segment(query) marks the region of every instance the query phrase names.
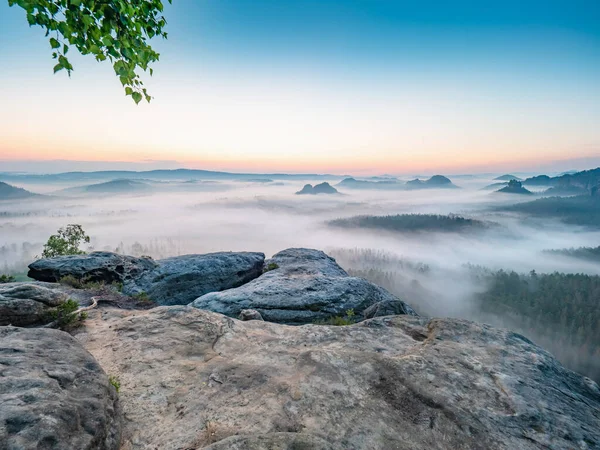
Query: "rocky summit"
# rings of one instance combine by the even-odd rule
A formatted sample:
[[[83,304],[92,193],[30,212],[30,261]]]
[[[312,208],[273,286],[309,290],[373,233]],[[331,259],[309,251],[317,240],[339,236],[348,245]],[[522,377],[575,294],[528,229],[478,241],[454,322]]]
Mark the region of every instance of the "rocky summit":
[[[426,449],[591,449],[600,446],[600,391],[595,383],[564,368],[549,354],[518,334],[467,321],[448,319],[429,319],[405,315],[379,318],[344,327],[309,325],[295,327],[259,321],[244,322],[195,308],[176,306],[142,311],[104,310],[95,312],[77,338],[108,373],[118,376],[121,386],[119,395],[124,414],[122,449],[346,449],[401,450]]]
[[[106,254],[59,258],[33,263],[32,272],[50,277],[104,275],[113,282],[113,273],[133,294],[137,288],[165,303],[181,302],[200,294],[190,305],[161,306],[116,292],[116,287],[77,287],[54,283],[10,283],[0,287],[0,312],[11,317],[0,326],[0,449],[105,450],[182,449],[239,450],[338,450],[489,449],[512,450],[565,449],[600,449],[600,388],[591,380],[563,367],[554,357],[519,334],[470,321],[419,317],[408,304],[365,280],[349,276],[331,257],[318,250],[294,248],[281,251],[267,261],[262,253],[221,253],[178,257],[160,261]],[[87,306],[89,316],[69,332],[33,327],[43,323],[37,319],[69,298]],[[346,315],[353,310],[357,323],[344,326],[322,325],[329,319]]]
[[[416,314],[413,309],[385,290],[361,278],[351,277],[330,257],[321,251],[301,248],[285,250],[276,254],[265,264],[269,272],[238,288],[206,294],[192,302],[191,306],[216,312],[237,318],[244,309],[257,310],[265,321],[293,324],[311,323],[337,316],[344,316],[350,311],[360,318],[369,307],[378,304],[382,306],[393,303],[397,311],[404,314]],[[371,308],[373,318],[380,308]]]

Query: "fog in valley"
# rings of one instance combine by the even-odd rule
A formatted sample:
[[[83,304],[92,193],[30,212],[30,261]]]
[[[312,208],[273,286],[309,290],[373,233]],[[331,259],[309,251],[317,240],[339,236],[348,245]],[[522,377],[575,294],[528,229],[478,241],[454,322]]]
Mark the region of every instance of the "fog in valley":
[[[547,251],[600,245],[599,229],[565,223],[553,218],[543,218],[502,211],[505,206],[533,200],[529,197],[501,194],[482,189],[493,182],[493,176],[451,177],[458,189],[346,189],[337,185],[343,178],[295,179],[219,180],[187,182],[155,179],[142,181],[146,190],[91,193],[80,190],[93,182],[80,180],[76,182],[31,180],[12,184],[43,196],[0,202],[0,273],[12,274],[23,281],[29,264],[39,255],[48,237],[66,224],[81,224],[91,239],[88,250],[107,250],[136,256],[147,255],[157,259],[184,254],[226,251],[262,251],[268,257],[287,247],[304,247],[321,249],[335,258],[350,274],[366,278],[388,289],[426,316],[448,316],[482,321],[512,329],[548,349],[565,364],[590,376],[599,377],[599,343],[584,330],[577,340],[567,331],[573,326],[564,322],[562,327],[536,317],[533,308],[529,317],[523,310],[486,306],[486,296],[497,281],[496,275],[499,270],[535,277],[554,273],[600,275],[600,262]],[[392,230],[332,225],[329,221],[362,215],[381,216],[398,214],[419,214],[454,215],[476,220],[481,226],[456,231],[423,229]],[[307,183],[318,184],[325,180],[340,191],[332,195],[295,195]],[[537,288],[528,277],[528,290]],[[557,302],[570,302],[569,298],[557,298]]]

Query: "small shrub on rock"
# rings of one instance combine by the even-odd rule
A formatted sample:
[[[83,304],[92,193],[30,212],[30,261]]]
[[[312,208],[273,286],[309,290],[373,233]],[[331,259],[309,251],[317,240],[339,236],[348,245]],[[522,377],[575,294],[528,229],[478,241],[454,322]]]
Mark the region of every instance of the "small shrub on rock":
[[[265,273],[279,268],[279,265],[273,262],[272,262],[268,264],[264,267],[263,273]]]
[[[15,276],[3,274],[1,275],[0,276],[0,284],[9,283],[15,282],[16,280]]]
[[[357,319],[353,309],[348,309],[345,316],[337,316],[329,318],[324,320],[316,321],[315,324],[321,325],[325,325],[342,326],[351,325],[357,322]]]
[[[115,389],[117,393],[120,391],[120,387],[121,387],[120,381],[117,376],[113,375],[110,375],[109,378],[109,382]]]

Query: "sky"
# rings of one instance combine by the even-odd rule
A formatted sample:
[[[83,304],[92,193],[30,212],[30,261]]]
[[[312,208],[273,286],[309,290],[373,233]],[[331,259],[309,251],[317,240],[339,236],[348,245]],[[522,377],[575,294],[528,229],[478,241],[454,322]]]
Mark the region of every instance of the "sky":
[[[143,78],[154,100],[137,106],[124,93],[110,65],[79,55],[70,57],[75,69],[70,79],[65,73],[52,74],[51,49],[41,27],[28,27],[23,10],[0,3],[0,171],[48,171],[132,168],[182,167],[247,172],[322,172],[344,174],[395,174],[569,170],[600,167],[600,2],[596,0],[508,0],[500,2],[428,0],[418,2],[378,0],[311,1],[241,0],[175,0],[165,7],[169,39],[152,41],[161,56],[152,78]]]

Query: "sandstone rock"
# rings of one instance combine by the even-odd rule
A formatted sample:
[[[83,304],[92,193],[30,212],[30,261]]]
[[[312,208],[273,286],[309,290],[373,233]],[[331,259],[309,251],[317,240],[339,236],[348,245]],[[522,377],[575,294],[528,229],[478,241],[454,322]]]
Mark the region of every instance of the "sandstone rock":
[[[242,310],[238,318],[243,321],[256,320],[260,320],[260,321],[264,320],[259,312],[255,310],[249,309],[245,309],[247,310]]]
[[[273,449],[280,450],[333,450],[340,447],[335,447],[323,439],[304,433],[272,433],[270,434],[251,436],[233,436],[208,446],[204,450],[269,450]]]
[[[116,393],[102,369],[90,354],[74,339],[66,333],[57,330],[43,329],[28,329],[12,327],[0,327],[0,449],[115,450],[119,448],[121,423]]]
[[[152,270],[145,272],[140,276],[125,283],[123,292],[130,295],[144,292],[155,302],[162,305],[179,305],[186,304],[207,293],[237,287],[252,280],[262,274],[264,261],[264,254],[251,252],[222,252],[200,255],[188,255],[159,260],[157,266]]]
[[[344,316],[347,310],[353,309],[358,317],[370,306],[377,303],[402,302],[385,290],[363,279],[349,276],[333,259],[321,251],[309,249],[287,249],[275,255],[266,265],[276,267],[249,283],[238,288],[220,292],[213,292],[196,299],[191,306],[216,312],[237,318],[243,309],[256,309],[266,321],[293,324],[310,323],[336,316]],[[404,304],[404,310],[409,314],[416,314],[409,305]]]
[[[66,276],[70,276],[88,281],[100,281],[108,283],[117,282],[123,282],[139,276],[144,272],[152,269],[157,266],[156,262],[148,258],[139,258],[108,252],[93,252],[88,254],[80,255],[63,256],[41,259],[29,265],[28,276],[36,280],[50,282],[55,282]]]
[[[28,283],[10,283],[6,284],[0,284],[0,326],[10,325],[17,326],[26,326],[50,322],[50,318],[49,314],[52,309],[67,300],[67,295],[62,292],[46,287]]]
[[[259,321],[242,322],[195,308],[177,306],[141,311],[106,310],[93,312],[85,323],[86,332],[77,336],[108,372],[121,378],[120,398],[126,417],[124,450],[155,448],[167,450],[188,448],[231,449],[327,449],[335,450],[492,449],[508,450],[571,449],[591,449],[600,447],[600,391],[596,383],[562,367],[551,355],[518,334],[462,320],[421,318],[407,315],[378,318],[343,327],[309,325],[294,327]]]

